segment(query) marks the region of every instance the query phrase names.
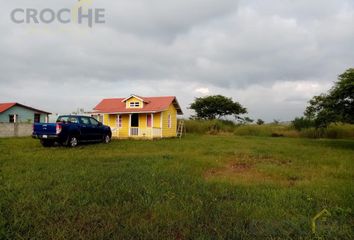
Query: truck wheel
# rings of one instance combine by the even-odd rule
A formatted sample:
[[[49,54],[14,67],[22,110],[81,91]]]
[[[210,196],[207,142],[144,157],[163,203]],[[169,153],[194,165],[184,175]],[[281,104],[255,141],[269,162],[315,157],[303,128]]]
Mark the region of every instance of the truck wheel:
[[[74,148],[75,147],[78,145],[78,141],[77,137],[73,136],[70,136],[68,139],[68,141],[67,146],[70,147]]]
[[[43,147],[51,147],[55,144],[54,143],[53,141],[46,140],[42,140],[40,141]]]
[[[111,137],[108,135],[104,135],[103,142],[107,144],[111,141]]]

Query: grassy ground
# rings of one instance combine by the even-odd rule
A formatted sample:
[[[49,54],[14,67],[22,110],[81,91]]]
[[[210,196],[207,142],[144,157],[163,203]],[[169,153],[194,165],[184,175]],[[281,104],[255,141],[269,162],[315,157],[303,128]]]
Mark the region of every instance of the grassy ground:
[[[80,146],[76,150],[59,147],[46,149],[41,147],[38,141],[29,138],[15,139],[0,139],[0,239],[226,239],[352,239],[354,224],[353,204],[354,200],[354,140],[319,140],[288,138],[190,135],[181,140],[173,139],[157,141],[115,141],[108,145],[101,144]],[[317,222],[316,234],[311,233],[311,219],[324,208],[332,214],[326,219],[321,217]]]

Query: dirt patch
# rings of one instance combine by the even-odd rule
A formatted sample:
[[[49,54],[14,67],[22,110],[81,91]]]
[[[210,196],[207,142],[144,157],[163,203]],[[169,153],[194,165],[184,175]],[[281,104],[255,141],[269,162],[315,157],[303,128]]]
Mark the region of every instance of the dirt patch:
[[[206,173],[205,176],[207,178],[215,176],[229,175],[231,173],[240,173],[248,171],[250,171],[253,165],[241,162],[230,162],[232,163],[228,163],[225,167],[209,169]]]
[[[232,170],[242,172],[242,171],[246,171],[250,169],[251,169],[251,164],[243,163],[231,163],[233,164],[229,164],[231,165],[229,166]]]
[[[243,155],[235,155],[228,160],[224,166],[217,168],[210,169],[206,171],[204,176],[206,180],[225,180],[231,182],[246,184],[255,184],[270,183],[279,184],[285,186],[295,186],[299,178],[295,177],[286,177],[282,175],[280,169],[286,166],[291,164],[291,162],[283,159],[279,159],[268,156],[258,156],[242,154]],[[268,166],[271,170],[267,170]]]

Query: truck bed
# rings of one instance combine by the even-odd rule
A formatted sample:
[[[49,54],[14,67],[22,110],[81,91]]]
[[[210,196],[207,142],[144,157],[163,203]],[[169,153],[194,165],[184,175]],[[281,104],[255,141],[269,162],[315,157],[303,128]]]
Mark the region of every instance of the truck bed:
[[[42,136],[44,139],[45,137],[46,136],[51,136],[56,135],[56,128],[57,124],[55,123],[35,123],[33,126],[33,135]]]

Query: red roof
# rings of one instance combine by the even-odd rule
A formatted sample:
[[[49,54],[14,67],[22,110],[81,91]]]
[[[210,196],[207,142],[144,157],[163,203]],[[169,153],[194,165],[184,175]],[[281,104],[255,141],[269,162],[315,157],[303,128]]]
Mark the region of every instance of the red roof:
[[[16,103],[0,103],[0,113],[1,113],[7,110],[16,105]]]
[[[94,108],[95,112],[100,113],[142,113],[157,112],[161,112],[167,110],[172,103],[176,109],[178,114],[183,114],[183,113],[177,101],[176,97],[172,96],[158,97],[142,97],[135,95],[130,96],[135,97],[142,99],[144,102],[143,108],[126,108],[126,103],[124,102],[130,98],[114,98],[104,99]]]
[[[33,111],[47,114],[51,114],[51,113],[37,109],[27,106],[24,105],[19,103],[13,102],[11,103],[0,103],[0,113],[4,112],[9,109],[16,105],[21,107],[29,109]]]

